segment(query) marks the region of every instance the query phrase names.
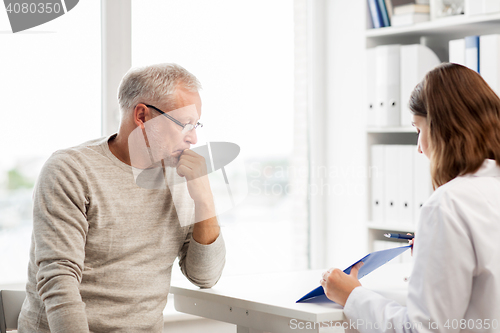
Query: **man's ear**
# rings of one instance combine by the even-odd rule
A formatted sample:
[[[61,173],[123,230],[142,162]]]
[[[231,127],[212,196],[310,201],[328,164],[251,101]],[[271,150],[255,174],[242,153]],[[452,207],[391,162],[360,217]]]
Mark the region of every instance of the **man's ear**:
[[[151,113],[149,109],[143,104],[141,103],[137,105],[136,106],[133,112],[133,120],[136,125],[142,129],[144,129],[144,123],[149,120],[151,119]]]

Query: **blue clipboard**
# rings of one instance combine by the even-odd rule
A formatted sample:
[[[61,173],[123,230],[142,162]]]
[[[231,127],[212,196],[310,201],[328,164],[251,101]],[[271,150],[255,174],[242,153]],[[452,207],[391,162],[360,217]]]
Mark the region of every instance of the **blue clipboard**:
[[[354,263],[343,271],[343,272],[350,275],[351,268],[359,262],[363,262],[364,264],[359,270],[358,275],[358,279],[360,279],[386,263],[404,252],[410,248],[411,248],[411,244],[407,246],[399,247],[391,249],[373,252],[367,255]],[[322,286],[320,286],[299,299],[296,303],[300,302],[319,296],[324,295],[324,290]]]

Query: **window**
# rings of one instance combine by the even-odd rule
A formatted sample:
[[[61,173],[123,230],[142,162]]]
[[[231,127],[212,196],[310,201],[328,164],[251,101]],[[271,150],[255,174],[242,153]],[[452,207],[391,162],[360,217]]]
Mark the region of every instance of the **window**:
[[[201,121],[205,125],[198,133],[207,141],[226,141],[238,144],[241,148],[240,157],[245,161],[246,173],[234,177],[246,177],[249,193],[245,201],[234,209],[219,216],[227,249],[226,275],[307,268],[308,242],[307,196],[305,191],[296,191],[296,179],[306,180],[308,175],[306,156],[296,154],[295,146],[307,146],[306,134],[297,132],[294,102],[294,2],[287,0],[232,1],[228,0],[210,1],[197,0],[183,1],[156,0],[147,2],[134,0],[132,4],[132,67],[167,62],[178,63],[198,77],[203,87],[201,94],[203,104]]]
[[[54,150],[70,147],[101,136],[101,76],[100,1],[80,1],[76,7],[64,15],[41,26],[14,34],[2,32],[11,31],[6,12],[0,9],[0,39],[2,46],[0,57],[2,72],[0,79],[0,88],[2,99],[0,130],[2,142],[0,148],[0,284],[18,283],[26,280],[32,225],[32,189],[42,165]]]

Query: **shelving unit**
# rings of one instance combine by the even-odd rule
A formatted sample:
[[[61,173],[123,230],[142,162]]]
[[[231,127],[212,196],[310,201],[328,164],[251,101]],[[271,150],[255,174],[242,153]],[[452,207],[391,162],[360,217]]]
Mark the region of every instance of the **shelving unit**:
[[[367,161],[371,161],[371,146],[377,144],[394,144],[417,145],[417,134],[414,128],[410,127],[390,128],[367,128],[367,150],[368,156]],[[372,212],[371,211],[371,183],[369,177],[367,186],[368,190],[368,199],[367,199],[369,219],[367,223],[368,233],[368,248],[370,252],[374,251],[373,242],[376,240],[389,240],[382,235],[389,232],[402,233],[414,232],[415,228],[413,224],[397,224],[376,223],[371,221]]]
[[[419,44],[425,45],[434,51],[442,62],[448,61],[448,41],[473,35],[500,34],[500,13],[491,14],[472,16],[460,15],[437,19],[433,21],[424,22],[410,26],[400,27],[390,27],[375,29],[367,29],[365,35],[366,49],[381,45],[398,44],[404,45]],[[417,136],[415,130],[410,127],[375,128],[371,127],[366,129],[367,145],[367,162],[371,162],[371,146],[375,144],[394,144],[417,145]],[[368,196],[367,200],[368,208],[368,222],[367,222],[369,249],[373,251],[373,244],[375,240],[387,240],[382,234],[389,232],[396,232],[403,233],[416,231],[413,224],[403,224],[399,225],[371,222],[371,207],[370,203],[371,189],[370,179],[368,179]]]

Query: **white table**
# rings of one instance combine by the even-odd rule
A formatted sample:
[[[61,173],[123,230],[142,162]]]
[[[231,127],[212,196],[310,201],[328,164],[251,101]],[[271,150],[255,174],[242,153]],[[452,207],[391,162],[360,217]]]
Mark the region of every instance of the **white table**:
[[[305,271],[222,277],[218,283],[212,289],[200,289],[186,281],[173,281],[170,291],[174,296],[174,306],[177,311],[238,325],[236,333],[263,332],[283,333],[310,332],[343,332],[340,326],[345,319],[342,307],[324,298],[313,302],[295,303],[301,297],[318,286],[323,270],[317,271]],[[406,297],[406,284],[404,280],[408,271],[385,266],[365,277],[361,282],[366,286],[404,305]]]

